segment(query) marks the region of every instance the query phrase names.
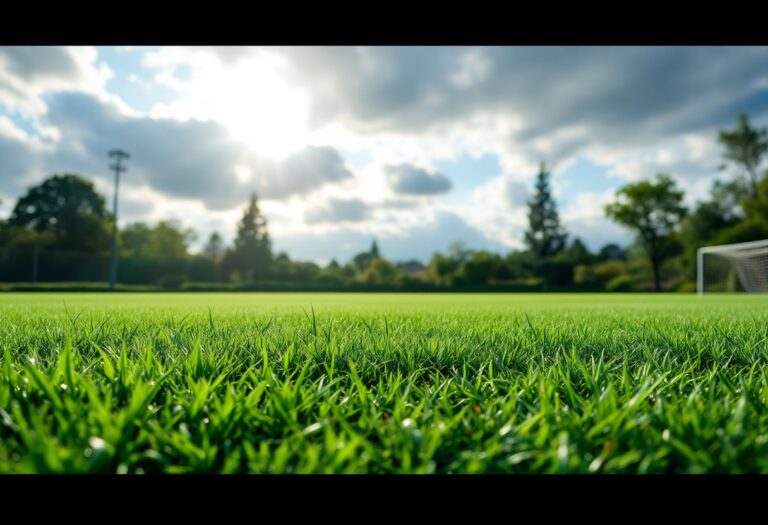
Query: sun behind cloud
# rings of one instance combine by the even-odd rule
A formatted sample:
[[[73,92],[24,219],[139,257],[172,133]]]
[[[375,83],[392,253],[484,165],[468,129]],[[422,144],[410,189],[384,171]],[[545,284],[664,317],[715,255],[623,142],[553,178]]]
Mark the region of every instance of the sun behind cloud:
[[[255,153],[276,160],[281,160],[310,143],[310,133],[308,127],[308,96],[302,86],[286,81],[280,70],[285,67],[285,59],[265,51],[250,53],[234,64],[227,64],[212,55],[194,50],[181,50],[170,48],[148,55],[147,63],[165,68],[156,74],[156,81],[178,91],[178,97],[170,103],[156,105],[152,111],[153,116],[169,118],[212,120],[219,122],[230,132],[232,138],[245,144]],[[178,67],[181,63],[188,67]]]

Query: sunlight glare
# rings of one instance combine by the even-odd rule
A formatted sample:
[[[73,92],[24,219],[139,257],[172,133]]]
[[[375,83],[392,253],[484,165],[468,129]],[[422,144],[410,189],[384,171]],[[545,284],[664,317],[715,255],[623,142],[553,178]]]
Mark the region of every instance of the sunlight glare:
[[[216,113],[218,118],[229,130],[234,138],[246,144],[257,153],[275,159],[280,159],[306,145],[308,141],[307,119],[308,107],[306,96],[295,86],[291,86],[280,77],[274,64],[264,60],[248,60],[228,73],[226,90],[221,96],[219,106]]]

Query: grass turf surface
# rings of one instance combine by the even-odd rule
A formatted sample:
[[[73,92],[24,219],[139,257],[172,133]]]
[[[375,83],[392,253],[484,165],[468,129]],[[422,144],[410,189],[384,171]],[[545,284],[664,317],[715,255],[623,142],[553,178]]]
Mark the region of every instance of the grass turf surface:
[[[768,296],[627,295],[417,294],[127,294],[3,294],[0,304],[0,472],[260,472],[452,473],[665,472],[768,472]]]

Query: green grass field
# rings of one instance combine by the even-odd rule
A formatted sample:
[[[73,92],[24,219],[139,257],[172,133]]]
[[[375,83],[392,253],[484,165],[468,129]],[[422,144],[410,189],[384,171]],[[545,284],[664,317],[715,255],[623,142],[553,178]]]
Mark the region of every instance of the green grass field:
[[[363,473],[768,472],[768,297],[735,295],[699,298],[690,295],[338,294],[130,294],[0,293],[0,472],[144,472]]]

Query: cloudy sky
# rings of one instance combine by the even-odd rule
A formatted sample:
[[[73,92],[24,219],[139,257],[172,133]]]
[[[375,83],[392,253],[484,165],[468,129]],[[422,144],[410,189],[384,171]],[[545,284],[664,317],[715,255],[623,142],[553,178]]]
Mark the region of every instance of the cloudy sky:
[[[554,191],[566,229],[595,250],[607,242],[629,243],[632,234],[603,218],[603,207],[620,185],[662,172],[670,173],[686,191],[688,204],[704,197],[721,164],[717,129],[734,125],[738,113],[747,112],[755,124],[768,125],[768,48],[654,47],[498,47],[160,48],[36,48],[0,47],[0,218],[8,215],[18,195],[53,173],[74,172],[88,176],[109,200],[113,192],[106,151],[117,147],[130,152],[129,170],[121,182],[120,223],[175,218],[199,231],[198,249],[213,230],[230,242],[243,205],[251,191],[258,192],[275,247],[299,259],[346,261],[376,238],[385,257],[424,260],[459,239],[471,248],[504,252],[521,248],[530,188],[542,159],[551,167]]]

